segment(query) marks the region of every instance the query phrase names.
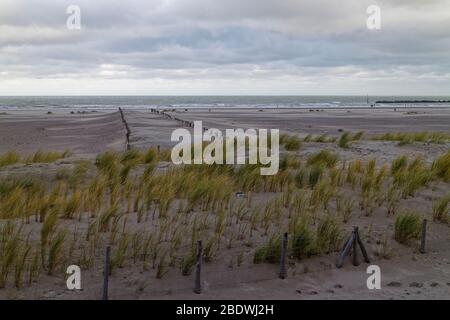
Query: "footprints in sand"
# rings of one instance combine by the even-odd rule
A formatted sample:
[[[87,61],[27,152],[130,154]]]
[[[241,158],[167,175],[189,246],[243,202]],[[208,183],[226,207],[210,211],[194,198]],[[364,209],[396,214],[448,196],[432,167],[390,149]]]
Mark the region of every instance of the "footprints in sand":
[[[296,289],[296,293],[301,294],[316,295],[320,294],[319,293],[318,291],[314,290],[307,291],[303,292],[303,291],[298,289],[297,291]],[[330,289],[326,289],[325,292],[329,294],[335,294],[336,292],[336,290]],[[344,287],[340,284],[337,284],[332,287],[335,289],[341,289]]]
[[[425,298],[429,298],[438,294],[439,289],[444,291],[450,289],[450,282],[442,283],[434,281],[428,282],[422,282],[414,281],[409,283],[404,283],[397,281],[392,281],[383,285],[381,290],[370,290],[373,294],[368,295],[361,293],[361,297],[371,298],[378,297],[380,298],[388,296],[392,294],[392,290],[399,290],[398,293],[402,298],[413,296],[419,296]],[[339,284],[335,284],[332,288],[305,288],[294,290],[298,295],[302,295],[306,299],[311,298],[315,299],[320,298],[324,298],[332,296],[337,297],[343,294],[343,285]]]
[[[391,282],[390,282],[386,285],[389,287],[400,287],[403,285],[399,282],[393,281]]]
[[[306,293],[307,294],[312,295],[316,295],[319,293],[316,291],[309,291],[304,293]],[[295,291],[299,294],[303,294],[302,290],[297,290]]]
[[[425,284],[426,283],[415,282],[411,282],[409,285],[410,288],[423,288]],[[387,283],[388,288],[389,287],[402,287],[402,283],[394,281]],[[437,282],[430,282],[428,285],[429,287],[434,288],[439,286],[441,285]],[[450,286],[450,283],[447,283],[448,286]]]
[[[409,284],[409,287],[420,288],[424,287],[423,286],[423,283],[413,282]]]
[[[428,297],[432,296],[436,294],[435,288],[443,288],[445,291],[445,285],[443,285],[438,282],[432,281],[434,282],[418,282],[414,281],[414,282],[409,283],[407,288],[403,289],[402,298],[406,298],[407,296],[416,295],[423,295],[424,297]],[[401,282],[392,281],[387,284],[388,287],[395,288],[399,288],[403,286]],[[450,281],[445,284],[450,287]]]

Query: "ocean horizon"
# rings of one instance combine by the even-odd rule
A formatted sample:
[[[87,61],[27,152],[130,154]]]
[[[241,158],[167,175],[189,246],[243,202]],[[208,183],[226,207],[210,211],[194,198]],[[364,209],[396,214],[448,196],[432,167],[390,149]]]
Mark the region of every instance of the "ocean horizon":
[[[286,108],[322,108],[369,107],[376,103],[378,107],[397,105],[402,106],[407,105],[411,107],[450,107],[450,96],[371,96],[335,95],[269,96],[259,96],[0,96],[0,109],[19,109],[56,108],[103,109],[116,109],[117,107],[133,109],[168,108]],[[380,101],[396,101],[399,103],[380,103]],[[440,104],[439,101],[446,101]]]

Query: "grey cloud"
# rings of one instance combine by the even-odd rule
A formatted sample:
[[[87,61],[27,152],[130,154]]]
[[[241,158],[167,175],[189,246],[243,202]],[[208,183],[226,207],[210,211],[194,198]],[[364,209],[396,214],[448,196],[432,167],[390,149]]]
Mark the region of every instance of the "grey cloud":
[[[379,79],[398,79],[400,88],[406,78],[438,83],[443,91],[448,89],[450,38],[450,0],[414,1],[379,1],[382,8],[382,30],[370,31],[365,28],[366,7],[374,1],[344,0],[338,2],[329,0],[239,0],[217,1],[207,0],[99,1],[3,0],[0,4],[0,70],[9,77],[45,78],[140,79],[167,79],[174,82],[178,79],[227,80],[257,79],[270,81],[274,79],[291,79],[293,89],[296,81],[303,83],[334,82],[345,77],[356,87],[362,76],[370,83],[370,75]],[[70,4],[78,4],[82,10],[82,31],[70,31],[65,28],[65,8]]]

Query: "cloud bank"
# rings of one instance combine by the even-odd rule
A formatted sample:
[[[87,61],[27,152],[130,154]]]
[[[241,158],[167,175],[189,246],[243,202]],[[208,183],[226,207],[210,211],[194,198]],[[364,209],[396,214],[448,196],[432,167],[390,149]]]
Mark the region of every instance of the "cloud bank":
[[[202,95],[253,94],[258,95],[359,94],[448,95],[450,91],[450,0],[340,0],[229,0],[225,1],[207,0],[95,0],[1,0],[0,5],[0,95],[69,95],[73,94]],[[367,30],[366,25],[366,8],[373,4],[381,6],[382,30]],[[81,30],[68,30],[66,26],[66,7],[77,4],[81,9]]]

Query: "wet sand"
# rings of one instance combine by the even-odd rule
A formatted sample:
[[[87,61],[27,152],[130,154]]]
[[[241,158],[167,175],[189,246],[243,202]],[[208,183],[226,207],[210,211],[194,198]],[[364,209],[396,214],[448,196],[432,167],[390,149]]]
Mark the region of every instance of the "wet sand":
[[[115,150],[124,150],[125,144],[125,129],[122,123],[118,112],[106,113],[70,114],[70,112],[46,114],[45,112],[19,112],[4,114],[0,115],[0,152],[6,152],[10,150],[14,150],[24,154],[33,153],[39,150],[48,151],[58,151],[71,150],[74,154],[83,155],[96,154],[110,149]]]
[[[273,128],[281,131],[302,136],[309,134],[325,134],[337,136],[343,131],[357,132],[362,131],[369,135],[390,132],[438,131],[450,133],[450,109],[410,109],[393,111],[393,109],[349,109],[310,111],[306,109],[243,109],[193,109],[184,110],[166,113],[171,116],[188,121],[202,120],[204,127],[221,129],[230,128]],[[69,109],[49,115],[43,110],[30,112],[22,111],[11,111],[0,115],[0,152],[14,149],[20,152],[30,153],[39,149],[50,150],[62,150],[71,149],[75,154],[97,153],[112,149],[122,151],[125,147],[125,130],[118,112],[99,112],[82,114],[71,114]],[[131,130],[131,146],[138,148],[146,148],[157,145],[165,147],[175,145],[170,141],[171,131],[184,126],[179,122],[148,111],[125,110],[124,113]],[[376,144],[372,149],[380,147]]]
[[[374,134],[392,131],[450,131],[450,109],[399,109],[395,111],[391,109],[348,109],[333,110],[319,109],[311,111],[307,109],[239,109],[234,110],[226,109],[209,109],[212,111],[195,109],[187,111],[167,112],[183,119],[193,121],[202,119],[207,127],[216,127],[220,129],[237,127],[244,128],[277,128],[286,132],[308,134],[324,134],[337,135],[339,129],[346,131],[363,131],[369,134]]]

